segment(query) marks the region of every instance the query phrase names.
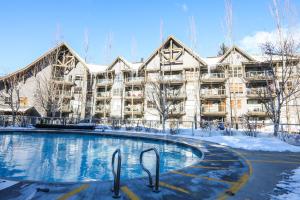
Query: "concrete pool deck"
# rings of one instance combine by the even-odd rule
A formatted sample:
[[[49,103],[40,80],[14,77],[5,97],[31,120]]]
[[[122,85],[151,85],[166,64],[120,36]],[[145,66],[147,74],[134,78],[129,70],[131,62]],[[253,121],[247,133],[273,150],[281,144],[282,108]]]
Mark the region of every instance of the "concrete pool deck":
[[[141,178],[126,180],[121,180],[121,199],[130,199],[134,200],[143,199],[226,199],[269,199],[270,195],[278,182],[282,179],[281,173],[290,171],[300,166],[300,157],[299,153],[284,153],[249,151],[229,148],[217,144],[190,138],[186,138],[175,136],[120,132],[115,133],[111,132],[97,132],[85,131],[85,133],[101,135],[121,135],[127,137],[144,137],[159,140],[164,140],[182,143],[200,149],[204,154],[203,160],[193,165],[182,169],[161,174],[160,179],[160,192],[156,193],[152,192],[151,188],[147,187],[148,182],[148,178]],[[61,200],[72,199],[113,199],[111,189],[112,185],[112,181],[102,182],[76,183],[62,183],[52,184],[22,181],[16,183],[11,186],[4,189],[0,190],[0,199],[15,199],[19,200],[42,199],[48,200],[57,199]],[[76,133],[82,133],[82,131],[73,131],[67,130],[67,132]],[[43,192],[36,188],[49,189],[49,191]],[[13,131],[20,131],[18,130],[7,130],[4,132]],[[43,132],[50,132],[46,130]]]

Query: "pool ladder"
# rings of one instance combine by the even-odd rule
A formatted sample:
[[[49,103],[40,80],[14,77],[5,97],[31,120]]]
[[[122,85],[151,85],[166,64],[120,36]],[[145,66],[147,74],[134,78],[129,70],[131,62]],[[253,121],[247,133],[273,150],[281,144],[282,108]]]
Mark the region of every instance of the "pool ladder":
[[[113,195],[112,197],[115,198],[120,198],[120,182],[121,166],[121,153],[120,149],[116,149],[112,156],[112,171],[114,179],[113,186],[112,190],[114,194]],[[117,172],[115,172],[115,156],[118,155],[117,166]]]
[[[160,157],[158,152],[156,148],[148,148],[150,149],[143,150],[140,154],[140,164],[143,170],[147,173],[149,181],[149,182],[148,186],[152,188],[153,188],[152,191],[158,193],[159,191],[159,178],[160,172],[159,174],[160,168]],[[121,153],[120,149],[116,149],[112,156],[112,171],[114,179],[112,191],[114,193],[112,197],[115,198],[120,198],[120,184],[121,164]],[[154,151],[156,156],[156,170],[155,179],[155,183],[153,186],[153,181],[151,173],[144,165],[143,162],[143,157],[144,153],[149,152],[151,151]],[[118,155],[117,172],[115,172],[115,156]]]
[[[158,152],[156,148],[150,148],[146,150],[143,150],[140,155],[140,164],[143,170],[148,174],[149,184],[148,186],[152,188],[153,188],[153,192],[159,193],[159,178],[160,162],[160,157]],[[149,152],[151,151],[154,151],[156,156],[156,169],[155,180],[155,184],[153,187],[153,182],[151,172],[144,166],[143,161],[143,157],[144,153]]]

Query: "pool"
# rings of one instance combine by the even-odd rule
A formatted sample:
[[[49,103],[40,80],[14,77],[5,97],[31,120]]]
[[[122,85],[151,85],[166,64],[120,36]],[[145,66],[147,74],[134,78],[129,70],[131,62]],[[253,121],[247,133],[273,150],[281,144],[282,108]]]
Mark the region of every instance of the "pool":
[[[113,179],[111,168],[111,157],[113,153],[117,148],[121,148],[122,163],[121,180],[146,176],[139,163],[139,156],[141,151],[153,147],[157,148],[160,154],[160,172],[162,173],[186,167],[200,161],[201,152],[190,147],[182,145],[159,140],[103,135],[76,134],[72,133],[52,134],[54,133],[32,133],[28,132],[24,133],[17,132],[13,133],[0,133],[0,177],[9,179],[38,181],[47,182],[71,182],[96,181],[105,181]],[[153,172],[155,171],[155,156],[153,152],[144,154],[144,165]]]

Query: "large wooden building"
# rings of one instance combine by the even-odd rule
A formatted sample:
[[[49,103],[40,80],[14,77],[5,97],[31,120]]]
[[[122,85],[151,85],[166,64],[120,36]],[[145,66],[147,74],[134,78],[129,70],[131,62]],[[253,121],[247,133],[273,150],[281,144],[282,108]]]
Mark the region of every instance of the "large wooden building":
[[[74,117],[83,119],[91,116],[101,118],[160,120],[161,114],[153,98],[157,91],[151,86],[155,85],[165,92],[167,102],[171,102],[172,106],[165,103],[168,108],[167,114],[169,119],[177,120],[180,122],[197,120],[201,118],[205,120],[237,121],[246,115],[255,120],[264,121],[268,119],[259,91],[263,90],[270,74],[269,66],[264,56],[252,56],[236,46],[231,47],[224,55],[205,58],[201,57],[178,40],[171,36],[147,58],[138,62],[130,62],[119,56],[110,65],[95,65],[86,63],[71,47],[63,43],[47,52],[35,61],[24,68],[0,78],[0,91],[5,95],[13,83],[18,83],[20,102],[19,112],[26,114],[27,110],[34,109],[42,116]],[[7,97],[0,99],[0,114],[9,114],[10,108],[9,104],[10,99],[8,94]],[[294,123],[299,123],[299,112],[291,112],[284,116],[283,122]],[[297,101],[288,104],[284,111],[298,109]],[[44,101],[50,105],[46,106]]]

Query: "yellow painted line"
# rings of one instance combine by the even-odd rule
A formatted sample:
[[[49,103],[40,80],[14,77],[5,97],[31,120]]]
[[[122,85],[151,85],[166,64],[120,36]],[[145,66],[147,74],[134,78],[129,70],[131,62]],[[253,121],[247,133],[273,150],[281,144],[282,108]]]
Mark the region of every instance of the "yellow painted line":
[[[164,187],[177,191],[188,194],[190,194],[190,192],[182,188],[172,185],[168,184],[164,182],[160,182],[159,185],[163,187]]]
[[[66,200],[72,196],[73,196],[78,193],[82,191],[83,190],[87,189],[89,186],[88,184],[85,184],[65,194],[57,199],[58,200]]]
[[[127,197],[131,200],[139,200],[139,197],[134,194],[136,193],[134,193],[126,186],[122,186],[121,188],[122,192],[126,194]]]
[[[192,168],[197,168],[210,169],[214,169],[219,170],[217,169],[222,170],[228,170],[229,168],[220,167],[208,166],[201,166],[196,165],[192,166],[188,166]]]
[[[230,150],[232,151],[239,155],[240,157],[244,159],[248,167],[248,173],[244,173],[238,181],[230,188],[223,193],[218,199],[219,200],[223,200],[227,199],[230,195],[226,193],[228,191],[233,194],[237,193],[248,181],[250,176],[252,176],[253,173],[253,169],[250,161],[241,153],[237,151],[234,150]]]
[[[178,174],[184,176],[195,178],[207,179],[205,180],[220,182],[230,184],[234,184],[237,182],[223,180],[209,177],[196,175],[194,174],[190,174],[177,171],[173,171],[170,173]]]
[[[291,164],[300,164],[300,162],[289,161],[275,160],[250,160],[248,161],[254,162],[269,163],[276,163]]]

